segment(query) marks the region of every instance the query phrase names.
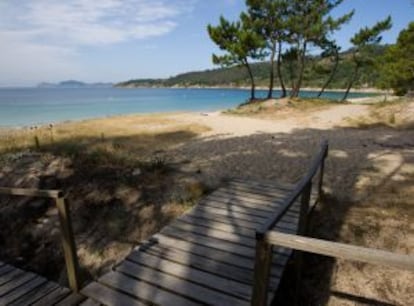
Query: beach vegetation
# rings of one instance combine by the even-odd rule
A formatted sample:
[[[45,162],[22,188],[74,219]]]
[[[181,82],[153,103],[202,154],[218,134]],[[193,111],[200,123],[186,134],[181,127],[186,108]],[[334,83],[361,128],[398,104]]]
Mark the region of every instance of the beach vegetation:
[[[219,55],[213,54],[212,59],[214,64],[220,65],[225,67],[238,66],[244,66],[248,73],[251,85],[251,91],[250,100],[255,100],[255,81],[252,69],[251,70],[250,60],[256,60],[263,59],[265,55],[264,47],[265,43],[261,36],[256,33],[249,23],[248,16],[242,13],[241,20],[234,22],[230,22],[221,16],[218,26],[207,25],[207,29],[210,37],[219,48],[226,53]]]
[[[378,68],[381,73],[381,87],[386,88],[392,88],[395,94],[401,96],[414,91],[414,22],[411,22],[406,29],[403,29],[400,33],[395,45],[392,45],[387,48],[384,55],[378,63]]]
[[[372,58],[368,56],[367,50],[380,43],[382,39],[381,35],[384,31],[389,30],[392,26],[391,15],[385,19],[376,23],[373,27],[365,27],[359,30],[350,40],[353,45],[352,56],[354,67],[353,71],[350,75],[347,87],[343,97],[342,101],[346,100],[355,80],[358,78],[360,69],[364,66],[375,65],[375,63]]]

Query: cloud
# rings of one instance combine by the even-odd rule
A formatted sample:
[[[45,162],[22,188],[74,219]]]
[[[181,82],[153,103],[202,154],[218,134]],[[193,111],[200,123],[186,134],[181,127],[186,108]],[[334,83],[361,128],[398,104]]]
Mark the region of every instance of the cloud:
[[[131,39],[139,39],[163,35],[173,30],[177,24],[176,19],[188,9],[186,5],[190,1],[142,0],[70,0],[66,1],[48,0],[36,0],[23,3],[15,16],[19,16],[12,20],[8,19],[10,23],[8,26],[10,31],[14,31],[17,35],[23,35],[32,40],[45,40],[51,43],[60,44],[84,45],[107,44],[116,43]],[[11,12],[13,8],[4,10]]]
[[[0,65],[6,64],[13,71],[13,63],[15,63],[17,75],[23,71],[29,60],[41,58],[48,71],[71,67],[68,63],[74,63],[78,55],[78,50],[83,47],[97,47],[165,35],[175,29],[181,16],[191,11],[195,0],[64,0],[26,0],[18,1],[10,0],[0,2],[0,42],[2,46],[2,55],[0,59]],[[4,77],[0,76],[0,83]],[[74,67],[68,70],[76,70]]]

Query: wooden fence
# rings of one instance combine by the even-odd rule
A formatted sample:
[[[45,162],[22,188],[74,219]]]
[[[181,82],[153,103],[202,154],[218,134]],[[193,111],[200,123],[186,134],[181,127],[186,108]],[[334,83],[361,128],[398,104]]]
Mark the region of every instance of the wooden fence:
[[[70,289],[77,293],[80,288],[80,282],[78,268],[78,261],[75,242],[71,222],[69,206],[63,195],[63,192],[58,190],[40,190],[34,189],[12,188],[8,188],[0,187],[0,195],[35,197],[52,199],[57,206],[60,224],[60,229],[64,254],[69,285]]]

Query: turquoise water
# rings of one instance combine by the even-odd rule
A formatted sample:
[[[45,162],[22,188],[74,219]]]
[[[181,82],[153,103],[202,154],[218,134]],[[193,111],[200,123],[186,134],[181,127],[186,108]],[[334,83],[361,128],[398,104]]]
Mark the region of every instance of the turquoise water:
[[[108,88],[79,88],[75,89],[61,88],[1,88],[0,93],[0,127],[12,127],[51,123],[69,120],[75,120],[133,113],[145,113],[179,111],[212,111],[234,107],[246,101],[249,96],[249,90],[233,89],[132,89]],[[325,98],[338,99],[342,98],[342,93],[326,92]],[[303,91],[300,95],[308,97],[315,96],[316,92]],[[267,91],[258,91],[257,97],[265,97]],[[353,93],[348,97],[363,97],[368,95]],[[275,97],[280,94],[276,90]]]

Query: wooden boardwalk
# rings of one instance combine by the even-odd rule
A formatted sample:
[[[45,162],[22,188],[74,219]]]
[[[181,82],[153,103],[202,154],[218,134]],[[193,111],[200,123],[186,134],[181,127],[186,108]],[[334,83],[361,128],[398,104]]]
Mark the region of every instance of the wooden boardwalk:
[[[47,280],[43,277],[30,272],[24,271],[7,264],[0,262],[0,305],[34,305],[38,306],[51,305],[81,305],[85,306],[90,305],[99,305],[99,303],[80,294],[73,293],[67,288],[63,287],[56,283]]]
[[[294,186],[284,186],[268,183],[256,183],[239,180],[234,180],[205,198],[190,211],[173,222],[139,246],[123,261],[110,272],[83,288],[81,293],[99,303],[106,305],[197,305],[203,304],[218,305],[250,305],[252,295],[256,240],[255,229],[278,211],[287,195],[292,192]],[[269,293],[273,294],[277,288],[291,251],[283,248],[275,248],[269,282]],[[299,203],[295,203],[283,217],[276,227],[279,231],[286,233],[296,233],[299,216]]]

